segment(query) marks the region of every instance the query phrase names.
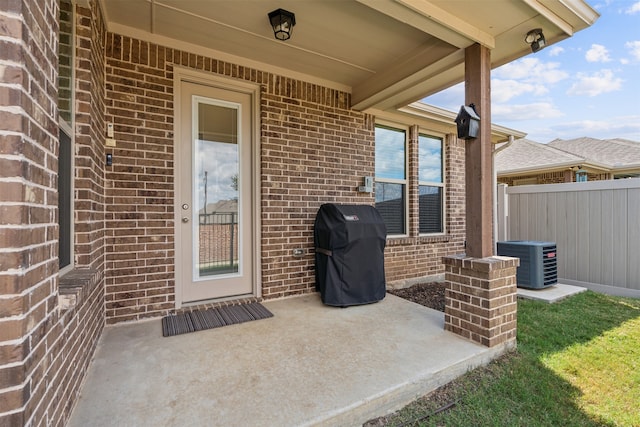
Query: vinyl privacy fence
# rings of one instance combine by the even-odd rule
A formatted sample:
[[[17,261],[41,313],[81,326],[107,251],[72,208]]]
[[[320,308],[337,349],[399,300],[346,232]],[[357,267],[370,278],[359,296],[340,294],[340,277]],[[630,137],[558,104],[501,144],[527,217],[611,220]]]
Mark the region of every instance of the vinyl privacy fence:
[[[498,240],[530,240],[555,242],[557,246],[559,282],[574,284],[617,295],[640,297],[640,179],[626,179],[594,182],[507,187],[500,184],[498,192]]]

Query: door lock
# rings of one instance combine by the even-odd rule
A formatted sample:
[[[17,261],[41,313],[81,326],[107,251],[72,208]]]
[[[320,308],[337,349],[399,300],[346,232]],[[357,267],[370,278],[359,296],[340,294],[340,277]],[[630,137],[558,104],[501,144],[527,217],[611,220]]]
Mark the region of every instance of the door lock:
[[[189,205],[185,203],[186,204],[182,204],[182,208],[183,210],[187,210],[189,209]]]
[[[187,223],[189,222],[189,218],[187,217],[183,217],[182,220],[183,223]]]

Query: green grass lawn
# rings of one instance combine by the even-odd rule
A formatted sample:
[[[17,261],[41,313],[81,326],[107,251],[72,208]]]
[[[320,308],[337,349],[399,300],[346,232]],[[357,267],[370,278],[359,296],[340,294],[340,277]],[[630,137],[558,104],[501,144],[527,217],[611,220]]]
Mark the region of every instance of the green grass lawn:
[[[455,403],[454,407],[433,415],[429,415],[446,403],[441,401],[434,403],[427,398],[408,406],[390,419],[388,425],[441,426],[640,426],[640,300],[613,297],[587,291],[556,304],[518,300],[518,349],[485,367],[474,370],[453,383],[446,399]]]

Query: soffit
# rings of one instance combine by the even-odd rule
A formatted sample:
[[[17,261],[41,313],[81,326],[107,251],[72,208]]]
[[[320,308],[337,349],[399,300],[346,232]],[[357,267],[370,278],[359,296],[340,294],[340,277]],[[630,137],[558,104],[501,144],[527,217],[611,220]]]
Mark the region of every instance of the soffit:
[[[171,40],[233,57],[242,65],[258,66],[351,92],[354,108],[364,110],[371,108],[386,110],[403,106],[464,80],[464,48],[477,42],[491,48],[493,66],[498,66],[530,53],[529,46],[522,40],[529,29],[542,27],[549,42],[557,41],[594,22],[598,15],[581,0],[550,1],[534,0],[495,0],[489,1],[467,0],[277,0],[102,0],[110,31],[138,37],[151,41],[156,39]],[[281,7],[296,14],[296,22],[291,39],[285,42],[275,40],[267,16],[268,12]]]

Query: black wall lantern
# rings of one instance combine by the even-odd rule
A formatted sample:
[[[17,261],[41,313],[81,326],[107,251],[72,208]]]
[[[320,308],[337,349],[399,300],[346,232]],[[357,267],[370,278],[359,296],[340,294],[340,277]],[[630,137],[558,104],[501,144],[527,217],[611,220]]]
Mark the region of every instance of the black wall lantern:
[[[475,138],[478,136],[480,125],[480,118],[475,110],[475,106],[473,103],[468,106],[462,105],[456,119],[458,138],[464,139],[466,140]]]
[[[293,27],[295,24],[295,17],[294,13],[287,11],[283,9],[278,9],[273,11],[268,14],[269,19],[274,32],[275,38],[283,41],[288,40],[291,36]]]
[[[525,42],[530,44],[531,48],[534,53],[540,50],[546,46],[546,41],[543,34],[542,29],[538,28],[529,31],[525,37]]]

